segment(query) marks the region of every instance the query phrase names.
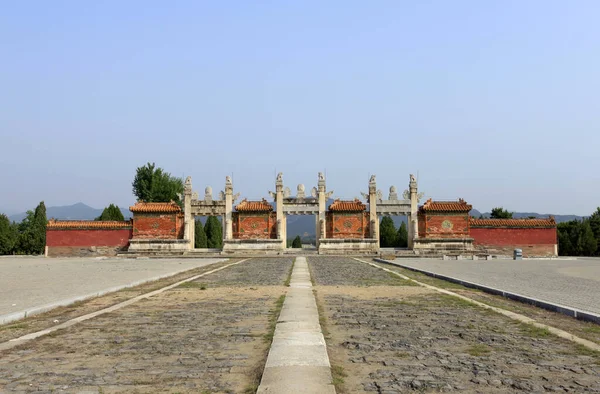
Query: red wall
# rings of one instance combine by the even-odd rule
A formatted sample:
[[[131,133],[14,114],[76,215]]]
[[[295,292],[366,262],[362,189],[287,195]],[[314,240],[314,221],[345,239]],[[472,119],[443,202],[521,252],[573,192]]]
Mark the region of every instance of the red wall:
[[[368,238],[369,234],[369,217],[367,212],[351,212],[347,213],[335,212],[328,212],[326,220],[327,230],[327,238],[332,239],[361,239]]]
[[[179,239],[183,238],[183,215],[176,213],[134,213],[133,224],[133,238],[138,239]]]
[[[277,230],[276,225],[276,213],[271,212],[267,213],[253,213],[233,212],[233,237],[236,239],[275,239]]]
[[[73,229],[71,230],[48,230],[46,234],[46,245],[49,247],[64,247],[113,246],[119,246],[123,247],[128,246],[132,233],[132,229],[105,229],[101,230],[91,229]]]
[[[555,245],[557,242],[557,233],[556,228],[471,228],[471,236],[474,240],[474,244],[493,245],[501,246],[512,245]]]
[[[418,215],[419,223],[419,237],[423,237],[423,231],[426,238],[462,238],[469,237],[469,216],[467,212],[457,214],[428,212],[428,213]],[[446,222],[446,226],[443,226],[444,222]]]

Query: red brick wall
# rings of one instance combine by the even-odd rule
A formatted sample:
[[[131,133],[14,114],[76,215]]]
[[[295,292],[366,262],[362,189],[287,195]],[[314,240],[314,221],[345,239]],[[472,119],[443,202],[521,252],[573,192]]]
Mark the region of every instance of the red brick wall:
[[[469,217],[468,213],[450,214],[452,213],[437,213],[431,212],[419,215],[419,237],[423,237],[423,231],[425,238],[462,238],[469,237]]]
[[[133,238],[138,239],[183,239],[183,218],[181,214],[175,213],[134,213],[133,222]]]
[[[336,212],[327,212],[327,238],[350,239],[361,239],[368,238],[369,234],[369,216],[367,212],[352,212],[348,213]]]
[[[473,227],[469,230],[474,241],[475,246],[479,246],[488,250],[492,253],[512,255],[514,248],[522,249],[524,256],[549,256],[554,255],[554,247],[557,243],[557,232],[556,228],[481,228]]]
[[[46,233],[46,243],[48,256],[53,257],[80,257],[103,256],[113,256],[122,251],[126,250],[129,244],[129,240],[132,235],[132,229],[49,229]]]
[[[253,213],[233,212],[233,235],[234,239],[276,239],[276,213]]]
[[[94,229],[69,229],[67,230],[48,230],[46,234],[46,245],[50,247],[61,247],[66,246],[68,247],[81,246],[85,247],[90,246],[119,246],[123,247],[128,246],[132,233],[132,229],[104,229],[100,230]]]

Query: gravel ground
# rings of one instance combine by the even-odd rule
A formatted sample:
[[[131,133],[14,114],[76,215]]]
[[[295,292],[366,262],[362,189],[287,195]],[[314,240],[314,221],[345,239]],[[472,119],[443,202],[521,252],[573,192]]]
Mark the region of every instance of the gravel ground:
[[[131,393],[164,392],[181,393],[194,392],[239,393],[254,387],[262,371],[270,343],[264,338],[269,331],[269,320],[278,299],[287,290],[283,285],[291,266],[291,260],[255,259],[207,276],[207,280],[184,285],[112,313],[81,323],[63,331],[59,331],[0,354],[0,392],[54,392]]]
[[[317,285],[336,285],[367,286],[388,285],[390,286],[408,284],[408,282],[402,280],[395,276],[381,270],[376,270],[363,263],[350,258],[340,257],[310,257],[308,260],[313,282]]]
[[[550,334],[546,331],[531,328],[449,296],[442,295],[420,287],[396,286],[372,286],[366,289],[360,287],[363,278],[369,277],[365,270],[372,272],[372,276],[379,276],[378,270],[365,264],[360,266],[343,259],[311,259],[311,267],[316,274],[339,271],[330,287],[326,280],[317,281],[317,298],[322,307],[326,323],[328,351],[334,371],[344,382],[337,388],[340,393],[371,392],[385,393],[422,392],[509,393],[520,392],[600,392],[600,356]]]

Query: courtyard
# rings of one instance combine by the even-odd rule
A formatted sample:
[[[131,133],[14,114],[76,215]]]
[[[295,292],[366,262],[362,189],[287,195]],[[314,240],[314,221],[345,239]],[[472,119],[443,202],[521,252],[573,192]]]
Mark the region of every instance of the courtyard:
[[[131,393],[252,393],[258,390],[269,352],[280,310],[286,296],[295,257],[257,258],[242,260],[210,261],[172,277],[126,289],[0,326],[0,344],[92,311],[98,310],[167,285],[176,286],[126,306],[0,351],[0,392]],[[338,393],[463,392],[467,393],[560,392],[600,392],[600,354],[554,335],[546,330],[521,323],[446,294],[442,294],[380,269],[392,266],[346,257],[308,256],[307,260],[335,388]],[[415,279],[511,310],[530,315],[547,324],[557,323],[562,328],[600,344],[600,330],[598,326],[445,282],[415,274]],[[413,272],[394,266],[394,271],[413,277]],[[176,281],[193,276],[197,279],[181,283]]]

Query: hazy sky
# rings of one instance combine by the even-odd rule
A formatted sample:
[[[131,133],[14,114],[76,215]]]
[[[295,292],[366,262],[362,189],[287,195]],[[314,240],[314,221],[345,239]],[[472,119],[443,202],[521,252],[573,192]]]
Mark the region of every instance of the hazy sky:
[[[150,161],[177,176],[192,176],[195,189],[202,195],[205,185],[222,190],[225,176],[233,174],[235,191],[251,198],[268,197],[268,190],[274,190],[275,171],[283,171],[286,185],[294,191],[298,183],[315,186],[318,171],[327,171],[328,188],[338,197],[351,198],[366,190],[369,176],[374,173],[385,196],[391,184],[404,191],[411,173],[419,174],[419,189],[433,199],[465,199],[483,212],[500,205],[514,211],[588,215],[600,204],[600,1],[478,1],[343,1],[233,1],[229,2],[169,1],[25,1],[3,2],[0,21],[0,211],[14,212],[32,208],[42,199],[50,206],[83,202],[99,208],[114,202],[124,207],[134,202],[130,187],[136,168]]]

